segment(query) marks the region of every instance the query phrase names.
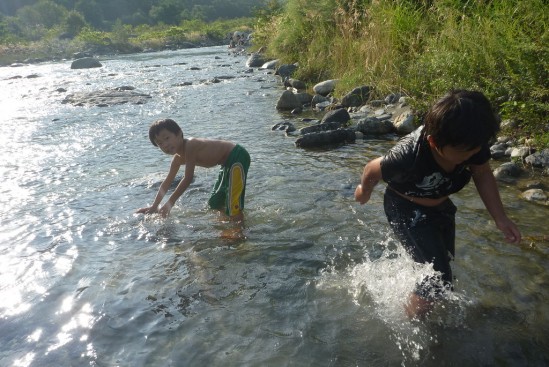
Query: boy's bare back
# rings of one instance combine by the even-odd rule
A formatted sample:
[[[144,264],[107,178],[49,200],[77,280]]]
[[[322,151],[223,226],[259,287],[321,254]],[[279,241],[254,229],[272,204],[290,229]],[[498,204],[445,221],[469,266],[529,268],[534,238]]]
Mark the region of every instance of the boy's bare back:
[[[231,152],[235,146],[235,144],[229,141],[198,138],[190,138],[185,140],[184,150],[177,152],[181,160],[181,164],[184,164],[194,156],[195,165],[208,168],[218,165],[223,165]]]

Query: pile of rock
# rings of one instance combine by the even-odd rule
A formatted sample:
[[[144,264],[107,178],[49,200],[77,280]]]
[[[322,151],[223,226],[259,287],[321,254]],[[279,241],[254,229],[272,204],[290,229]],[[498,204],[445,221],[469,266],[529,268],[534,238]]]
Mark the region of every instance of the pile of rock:
[[[321,120],[301,120],[313,123],[311,125],[298,130],[288,121],[273,126],[273,130],[285,131],[287,135],[296,136],[295,145],[301,148],[335,147],[342,144],[355,142],[355,140],[388,135],[401,136],[411,132],[420,124],[407,102],[407,97],[397,93],[388,95],[384,100],[371,100],[371,86],[358,86],[338,100],[332,96],[338,80],[326,80],[313,86],[313,94],[308,93],[304,82],[291,78],[292,74],[297,68],[297,64],[283,65],[278,66],[276,60],[267,62],[262,65],[262,69],[276,69],[275,75],[279,75],[285,88],[276,105],[277,110],[297,115],[308,109],[325,113]],[[491,146],[492,158],[498,161],[507,160],[493,171],[496,179],[509,183],[520,183],[523,198],[549,207],[549,200],[547,178],[549,174],[549,149],[537,152],[529,146],[527,141],[519,142],[502,136]],[[502,127],[510,122],[504,121]]]

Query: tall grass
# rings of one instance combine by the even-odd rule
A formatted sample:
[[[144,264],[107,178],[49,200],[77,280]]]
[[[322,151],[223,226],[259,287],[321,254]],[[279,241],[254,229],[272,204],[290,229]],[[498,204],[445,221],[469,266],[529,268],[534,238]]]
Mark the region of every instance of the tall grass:
[[[547,118],[549,114],[548,7],[545,0],[515,1],[511,0],[323,0],[316,2],[301,0],[288,0],[285,9],[259,25],[256,30],[256,40],[265,44],[271,56],[287,62],[298,62],[300,66],[298,77],[313,82],[328,78],[339,78],[337,94],[341,95],[360,84],[373,85],[379,97],[391,92],[404,92],[415,99],[417,109],[425,109],[436,98],[453,88],[481,89],[491,100],[504,118],[513,118],[521,121],[519,134],[534,136],[539,146],[549,146],[549,130]]]

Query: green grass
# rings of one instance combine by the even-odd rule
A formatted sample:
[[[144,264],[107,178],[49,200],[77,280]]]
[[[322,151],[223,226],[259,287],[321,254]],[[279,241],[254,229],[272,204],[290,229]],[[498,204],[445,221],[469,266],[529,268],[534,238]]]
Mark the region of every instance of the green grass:
[[[58,36],[64,32],[59,28],[53,28],[44,32],[40,38],[32,41],[11,35],[0,40],[0,65],[7,65],[11,63],[28,59],[55,59],[70,58],[75,52],[93,50],[126,53],[136,52],[146,49],[163,49],[167,44],[188,42],[198,44],[222,44],[227,42],[226,35],[235,31],[252,31],[255,18],[239,18],[241,19],[222,20],[209,23],[197,20],[185,21],[178,26],[158,25],[154,26],[144,25],[135,26],[127,25],[117,22],[110,31],[102,31],[89,27],[83,27],[72,40],[60,40]]]
[[[284,10],[263,18],[256,28],[256,46],[266,45],[269,56],[288,62],[298,62],[300,66],[298,77],[312,84],[323,79],[340,79],[336,95],[341,96],[356,86],[365,84],[375,87],[376,98],[394,92],[403,92],[413,98],[414,107],[423,111],[437,98],[452,88],[460,88],[481,90],[487,95],[503,118],[511,118],[520,122],[519,129],[508,133],[531,137],[539,147],[547,147],[549,140],[547,121],[549,111],[548,10],[544,0],[517,1],[511,0],[397,0],[392,1],[356,0],[347,1],[325,0],[313,3],[303,0],[289,0]]]

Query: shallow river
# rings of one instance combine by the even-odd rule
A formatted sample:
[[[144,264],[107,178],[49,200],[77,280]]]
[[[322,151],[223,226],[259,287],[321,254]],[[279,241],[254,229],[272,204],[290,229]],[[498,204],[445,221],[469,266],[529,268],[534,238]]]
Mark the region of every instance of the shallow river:
[[[516,186],[499,185],[509,214],[520,226],[527,239],[519,246],[505,244],[471,185],[452,198],[458,207],[454,294],[424,322],[407,320],[402,305],[416,280],[431,269],[413,264],[391,235],[382,209],[383,184],[377,187],[368,206],[360,206],[352,200],[364,163],[389,149],[391,140],[367,140],[327,150],[304,150],[294,147],[293,138],[271,130],[272,125],[290,119],[300,128],[302,121],[276,112],[275,105],[282,90],[275,77],[262,70],[246,72],[245,57],[227,55],[225,46],[101,59],[103,69],[70,70],[70,61],[0,69],[0,366],[512,366],[549,366],[549,249],[546,241],[548,209],[518,200]],[[248,178],[244,227],[239,228],[205,207],[218,170],[197,168],[195,180],[166,220],[134,214],[135,210],[151,203],[171,160],[148,142],[148,127],[155,119],[168,117],[180,123],[186,136],[221,138],[238,142],[249,150],[252,160]],[[128,85],[153,96],[146,104],[85,108],[61,103],[66,94]],[[217,76],[230,76],[219,83],[203,82]],[[242,229],[244,237],[226,236]]]

